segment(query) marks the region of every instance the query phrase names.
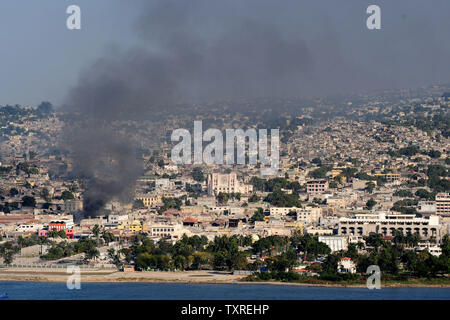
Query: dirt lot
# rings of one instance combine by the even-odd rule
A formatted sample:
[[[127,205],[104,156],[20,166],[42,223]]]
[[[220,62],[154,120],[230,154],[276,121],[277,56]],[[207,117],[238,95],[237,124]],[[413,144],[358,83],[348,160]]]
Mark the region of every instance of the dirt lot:
[[[98,270],[100,271],[86,271],[81,273],[81,281],[92,282],[133,282],[137,281],[142,282],[172,282],[195,283],[230,283],[242,279],[243,275],[233,275],[229,273],[212,271],[195,271],[173,272],[150,271],[144,272],[123,272]],[[35,270],[13,269],[4,269],[0,271],[0,280],[19,281],[38,281],[61,282],[65,282],[70,275],[61,270]]]

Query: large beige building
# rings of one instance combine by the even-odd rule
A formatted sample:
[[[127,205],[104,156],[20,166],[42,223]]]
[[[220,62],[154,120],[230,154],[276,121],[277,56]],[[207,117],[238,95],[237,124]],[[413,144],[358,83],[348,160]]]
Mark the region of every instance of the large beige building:
[[[74,212],[81,211],[83,208],[83,202],[82,200],[72,199],[64,202],[64,209],[69,212]]]
[[[208,179],[208,195],[216,195],[220,193],[220,192],[225,193],[249,193],[253,191],[253,185],[240,184],[237,177],[237,173],[231,172],[233,173],[225,174],[215,173],[209,174]]]
[[[441,226],[439,222],[439,216],[432,216],[425,218],[419,218],[412,214],[387,214],[383,212],[372,214],[357,214],[351,217],[339,218],[339,227],[338,231],[339,235],[351,235],[366,236],[372,233],[382,234],[384,236],[394,236],[396,230],[403,232],[404,234],[408,233],[419,234],[422,239],[429,239],[433,236],[438,242],[442,235]]]
[[[208,195],[219,194],[220,192],[227,193],[236,193],[240,192],[239,183],[236,173],[223,174],[217,173],[213,173],[208,176]]]
[[[317,222],[322,216],[321,208],[315,207],[310,207],[308,206],[304,208],[292,207],[270,207],[269,211],[271,217],[280,217],[288,215],[290,212],[294,212],[297,214],[295,216],[298,221],[310,223]]]
[[[157,194],[140,194],[142,195],[138,195],[133,199],[136,200],[141,200],[143,203],[147,208],[151,208],[160,205],[162,205],[162,196]]]

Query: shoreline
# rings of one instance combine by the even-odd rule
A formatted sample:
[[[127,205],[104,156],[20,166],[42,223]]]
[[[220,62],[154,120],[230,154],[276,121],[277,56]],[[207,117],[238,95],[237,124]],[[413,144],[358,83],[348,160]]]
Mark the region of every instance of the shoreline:
[[[274,281],[246,281],[242,275],[235,275],[223,272],[199,271],[168,272],[158,271],[134,272],[125,272],[115,271],[111,272],[99,271],[81,272],[81,282],[98,283],[134,283],[138,282],[145,283],[166,283],[171,284],[175,283],[186,284],[244,284],[290,286],[343,288],[366,288],[365,284],[316,283],[305,283]],[[67,282],[68,278],[71,274],[52,271],[48,272],[42,271],[36,272],[21,270],[2,270],[0,273],[0,281],[17,282],[57,282],[62,283]],[[382,288],[450,288],[450,284],[405,283],[397,282],[381,283]]]

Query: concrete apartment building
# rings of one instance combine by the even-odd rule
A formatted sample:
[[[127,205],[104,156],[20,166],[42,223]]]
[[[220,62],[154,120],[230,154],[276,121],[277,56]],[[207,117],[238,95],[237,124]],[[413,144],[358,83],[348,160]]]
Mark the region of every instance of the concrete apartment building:
[[[296,212],[295,216],[297,221],[309,223],[318,222],[322,215],[321,208],[315,207],[307,207],[303,208],[293,207],[270,207],[269,211],[271,217],[279,217],[286,216],[290,212]]]
[[[400,179],[400,174],[398,173],[377,173],[372,175],[376,177],[381,177],[385,178],[388,182],[392,182],[397,181]]]
[[[338,233],[340,235],[347,236],[352,235],[367,236],[371,233],[381,234],[384,236],[394,236],[396,230],[406,233],[418,233],[422,239],[429,239],[433,236],[438,242],[441,238],[442,234],[441,227],[438,216],[431,216],[427,218],[419,218],[412,214],[386,214],[384,211],[379,213],[371,214],[357,214],[352,217],[339,218]]]
[[[166,191],[175,188],[175,183],[169,179],[165,178],[161,178],[163,179],[156,179],[155,182],[155,189],[159,191]]]
[[[435,200],[436,206],[436,213],[439,215],[443,215],[450,216],[450,194],[448,193],[438,193],[436,196]]]
[[[328,190],[328,184],[327,180],[323,179],[319,179],[321,180],[311,180],[307,182],[307,193],[311,195],[324,193],[325,192]]]
[[[68,212],[73,212],[82,211],[83,207],[83,202],[82,200],[72,199],[64,202],[64,209]]]

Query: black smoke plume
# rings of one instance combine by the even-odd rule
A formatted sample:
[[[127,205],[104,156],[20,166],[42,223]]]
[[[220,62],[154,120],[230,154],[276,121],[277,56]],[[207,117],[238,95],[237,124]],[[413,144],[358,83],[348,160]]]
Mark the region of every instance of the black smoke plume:
[[[259,17],[252,17],[249,9],[245,15],[235,16],[235,10],[241,10],[242,6],[239,1],[230,1],[227,6],[217,6],[218,2],[197,0],[181,1],[164,0],[143,5],[142,15],[135,24],[136,30],[142,40],[142,46],[129,49],[111,49],[107,54],[90,65],[82,71],[79,81],[68,94],[66,111],[71,114],[71,120],[66,122],[64,145],[70,150],[75,172],[87,182],[84,197],[84,212],[89,216],[100,215],[105,204],[112,199],[127,201],[132,193],[134,184],[141,171],[140,163],[136,158],[134,142],[118,128],[121,121],[146,117],[158,121],[158,114],[172,115],[175,104],[186,99],[197,99],[231,97],[248,97],[266,95],[282,95],[298,87],[298,80],[307,77],[314,63],[311,53],[300,37],[288,37],[279,26]],[[264,1],[249,1],[260,6]],[[245,8],[250,9],[252,4],[248,3]]]
[[[82,71],[78,82],[69,93],[66,102],[72,120],[66,123],[64,144],[72,153],[74,170],[88,182],[85,197],[85,210],[88,215],[97,215],[110,199],[128,200],[132,193],[134,184],[141,171],[140,163],[136,158],[134,140],[119,127],[121,122],[138,119],[150,119],[156,122],[171,116],[176,117],[181,113],[192,114],[191,110],[175,109],[180,102],[208,99],[272,97],[315,95],[391,87],[395,85],[416,82],[441,70],[440,77],[448,79],[448,52],[441,50],[442,42],[434,38],[432,21],[420,24],[413,16],[397,20],[405,10],[413,11],[414,6],[405,4],[421,1],[396,2],[383,0],[383,29],[379,31],[368,31],[365,25],[367,1],[353,0],[337,3],[333,1],[263,0],[151,0],[139,2],[141,15],[132,25],[142,44],[131,48],[111,47],[105,54]],[[421,42],[420,50],[416,50],[418,36]],[[441,6],[448,6],[445,1],[440,1]]]

